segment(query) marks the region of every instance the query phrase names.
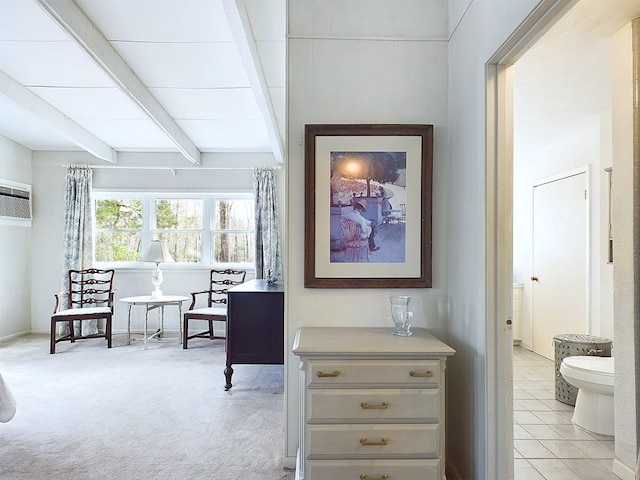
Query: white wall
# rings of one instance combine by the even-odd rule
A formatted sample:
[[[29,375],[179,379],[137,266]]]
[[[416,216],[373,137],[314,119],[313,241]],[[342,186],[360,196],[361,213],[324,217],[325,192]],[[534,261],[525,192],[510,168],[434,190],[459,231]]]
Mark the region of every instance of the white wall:
[[[303,326],[391,326],[385,313],[389,295],[398,291],[386,289],[307,289],[303,288],[304,260],[304,163],[303,136],[305,124],[372,123],[421,123],[434,125],[433,258],[433,288],[401,291],[417,297],[416,326],[426,327],[445,340],[447,326],[446,261],[448,246],[446,218],[448,156],[447,147],[447,2],[443,0],[400,2],[361,2],[357,0],[330,2],[323,0],[289,0],[288,58],[287,263],[286,299],[288,346],[290,347],[296,330]],[[298,445],[298,375],[296,359],[290,353],[287,358],[286,415],[287,423],[286,454],[288,462],[293,463]]]
[[[448,388],[448,407],[455,410],[448,417],[448,459],[452,464],[451,478],[470,479],[503,478],[496,470],[496,457],[492,456],[497,446],[486,419],[498,414],[495,410],[498,399],[488,397],[487,363],[494,352],[487,352],[488,333],[493,337],[504,329],[487,332],[487,325],[496,325],[500,320],[487,318],[487,268],[486,155],[487,149],[486,64],[539,3],[535,0],[475,0],[471,2],[452,2],[452,11],[463,12],[463,17],[450,26],[452,33],[449,46],[449,152],[447,257],[448,269],[448,295],[450,300],[449,343],[458,352],[450,360],[447,373]],[[459,7],[468,3],[467,11]]]
[[[31,248],[32,228],[28,226],[8,225],[0,224],[0,340],[30,332],[30,291],[31,269]],[[0,179],[23,184],[31,185],[31,151],[5,138],[0,135]],[[40,193],[32,192],[34,197]]]

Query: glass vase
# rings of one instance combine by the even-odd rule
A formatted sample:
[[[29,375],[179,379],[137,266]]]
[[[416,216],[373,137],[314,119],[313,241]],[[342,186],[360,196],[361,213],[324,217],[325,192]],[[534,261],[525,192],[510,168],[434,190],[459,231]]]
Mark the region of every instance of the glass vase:
[[[410,329],[413,315],[413,308],[416,297],[410,296],[393,295],[389,297],[391,305],[391,316],[395,326],[394,335],[407,336],[413,335]]]

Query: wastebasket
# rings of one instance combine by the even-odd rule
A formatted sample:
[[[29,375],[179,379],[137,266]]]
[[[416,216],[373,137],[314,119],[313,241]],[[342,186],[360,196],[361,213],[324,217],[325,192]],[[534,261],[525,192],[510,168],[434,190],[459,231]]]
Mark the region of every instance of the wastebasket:
[[[567,382],[560,373],[560,367],[563,359],[569,356],[594,356],[611,357],[612,341],[608,338],[579,334],[561,334],[553,337],[555,356],[555,396],[556,400],[569,405],[575,406],[578,389]]]

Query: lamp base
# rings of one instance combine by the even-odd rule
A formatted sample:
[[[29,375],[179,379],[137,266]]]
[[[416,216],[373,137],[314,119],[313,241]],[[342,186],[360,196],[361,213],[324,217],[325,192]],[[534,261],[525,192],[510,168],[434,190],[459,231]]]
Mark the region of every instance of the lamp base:
[[[157,298],[162,297],[162,291],[160,290],[160,286],[163,282],[163,276],[158,263],[156,263],[156,266],[153,272],[152,277],[151,283],[154,285],[154,289],[151,294],[151,298]]]

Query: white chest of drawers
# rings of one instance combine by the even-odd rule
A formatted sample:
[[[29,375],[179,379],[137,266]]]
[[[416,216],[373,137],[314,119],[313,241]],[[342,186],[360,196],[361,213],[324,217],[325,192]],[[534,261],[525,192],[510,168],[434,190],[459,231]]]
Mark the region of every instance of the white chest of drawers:
[[[444,435],[445,403],[444,396],[446,358],[455,351],[422,329],[414,329],[411,337],[394,336],[391,328],[321,328],[312,327],[298,329],[292,352],[300,358],[300,444],[296,477],[300,480],[445,480]]]

